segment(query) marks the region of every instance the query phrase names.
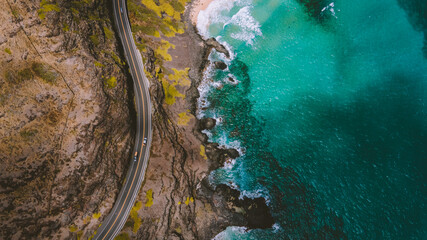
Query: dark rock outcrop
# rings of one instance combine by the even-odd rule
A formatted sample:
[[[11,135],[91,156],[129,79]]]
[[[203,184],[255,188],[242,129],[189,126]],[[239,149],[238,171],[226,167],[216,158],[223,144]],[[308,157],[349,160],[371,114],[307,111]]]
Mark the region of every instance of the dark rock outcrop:
[[[214,38],[210,38],[205,41],[205,44],[212,48],[216,49],[216,51],[217,51],[224,54],[229,58],[230,56],[230,54],[227,49]]]
[[[220,61],[216,61],[215,63],[214,61],[214,65],[216,69],[218,69],[223,70],[227,68],[227,66],[224,62]]]
[[[236,226],[243,226],[249,229],[261,228],[262,229],[271,228],[275,222],[266,203],[264,198],[255,198],[253,199],[244,197],[240,200],[240,192],[224,184],[217,185],[214,189],[205,179],[198,191],[198,195],[203,196],[205,203],[210,205],[217,209],[222,221],[216,221],[211,218],[212,230],[225,230],[225,228],[231,225]],[[207,237],[213,236],[216,234],[207,232],[203,234]]]
[[[216,120],[212,118],[204,118],[199,121],[199,129],[202,130],[209,130],[214,128],[216,124]]]
[[[235,149],[225,149],[219,148],[219,144],[217,143],[207,143],[206,146],[206,155],[207,155],[210,162],[210,171],[217,169],[225,165],[223,164],[228,160],[234,159],[240,156],[239,152]]]

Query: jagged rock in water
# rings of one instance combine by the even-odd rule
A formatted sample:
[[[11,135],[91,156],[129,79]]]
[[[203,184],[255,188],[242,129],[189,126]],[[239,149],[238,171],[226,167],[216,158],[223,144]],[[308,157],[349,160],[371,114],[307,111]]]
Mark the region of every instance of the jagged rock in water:
[[[240,156],[239,152],[237,150],[233,149],[225,149],[219,148],[219,144],[217,143],[209,143],[207,144],[206,145],[206,154],[211,163],[210,168],[212,170],[222,167],[227,160],[234,159]]]
[[[216,120],[212,118],[205,118],[200,120],[199,125],[200,130],[205,130],[205,129],[209,130],[214,128],[216,124]]]
[[[213,48],[217,50],[219,52],[225,54],[228,59],[230,56],[230,54],[227,49],[214,38],[210,38],[205,41],[205,42],[208,46]]]
[[[215,63],[214,61],[214,65],[216,69],[218,69],[223,70],[227,68],[227,66],[224,62],[220,61],[216,61]]]
[[[214,189],[207,181],[203,181],[202,185],[198,192],[200,195],[205,196],[208,200],[214,207],[221,208],[223,206],[230,211],[235,213],[232,217],[228,218],[230,222],[236,226],[244,226],[250,229],[260,228],[262,229],[271,228],[275,222],[271,214],[270,210],[266,204],[265,199],[261,197],[252,199],[247,197],[240,198],[240,192],[237,190],[223,184],[217,185]],[[224,214],[228,214],[225,211]]]

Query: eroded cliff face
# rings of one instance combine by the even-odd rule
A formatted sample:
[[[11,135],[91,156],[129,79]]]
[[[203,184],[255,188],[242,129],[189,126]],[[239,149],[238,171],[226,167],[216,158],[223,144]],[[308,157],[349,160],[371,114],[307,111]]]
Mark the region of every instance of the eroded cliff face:
[[[0,19],[0,175],[0,239],[66,239],[87,238],[91,236],[110,209],[121,186],[129,160],[134,140],[134,112],[132,86],[126,79],[127,69],[119,57],[119,43],[114,33],[109,0],[65,1],[1,0]]]

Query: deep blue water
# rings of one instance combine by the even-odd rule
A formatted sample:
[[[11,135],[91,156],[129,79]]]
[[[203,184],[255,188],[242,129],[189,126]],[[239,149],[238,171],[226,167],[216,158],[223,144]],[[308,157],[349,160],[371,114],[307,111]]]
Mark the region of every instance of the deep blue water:
[[[214,51],[210,57],[212,61],[223,60],[229,67],[223,71],[209,68],[202,86],[199,117],[216,117],[219,124],[208,133],[211,141],[238,148],[243,155],[210,175],[211,183],[226,183],[239,189],[248,196],[262,196],[267,199],[276,222],[273,229],[245,231],[241,228],[231,227],[219,235],[219,239],[427,239],[427,209],[426,205],[427,187],[427,63],[423,30],[427,33],[426,2],[414,0],[403,1],[391,0],[330,1],[288,0],[216,0],[199,17],[199,31],[206,37],[215,37],[232,51],[232,58],[228,59]]]

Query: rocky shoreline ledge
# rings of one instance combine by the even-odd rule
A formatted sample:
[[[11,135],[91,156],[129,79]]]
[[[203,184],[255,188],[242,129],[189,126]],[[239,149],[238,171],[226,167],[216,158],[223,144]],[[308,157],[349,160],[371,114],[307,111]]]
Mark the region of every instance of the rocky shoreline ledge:
[[[272,227],[274,222],[263,198],[252,199],[244,198],[239,200],[240,192],[223,185],[211,187],[206,178],[211,171],[223,166],[225,161],[240,156],[235,149],[222,149],[215,143],[209,143],[206,135],[200,132],[204,129],[214,128],[214,119],[196,119],[197,101],[199,96],[198,87],[203,77],[203,72],[209,63],[208,56],[213,48],[228,55],[227,50],[214,39],[203,40],[197,32],[190,20],[194,1],[186,6],[182,21],[185,25],[185,31],[170,37],[160,36],[160,40],[140,31],[134,32],[138,46],[145,45],[140,49],[144,60],[146,72],[151,84],[150,91],[153,104],[153,136],[152,145],[145,183],[137,200],[141,205],[135,207],[135,215],[140,218],[141,224],[137,227],[139,219],[130,220],[119,236],[141,239],[210,239],[229,226],[245,226],[249,229]],[[139,14],[131,9],[129,14],[133,27],[137,28],[141,22],[135,17]],[[163,58],[164,54],[159,54],[159,42],[171,47],[167,51],[171,58]],[[176,80],[177,73],[181,73],[180,80]]]
[[[223,230],[228,226],[245,226],[248,230],[258,228],[273,228],[274,220],[266,203],[264,198],[257,198],[251,199],[246,197],[240,198],[240,192],[237,190],[223,184],[213,187],[208,182],[207,178],[202,179],[202,185],[198,190],[198,195],[204,197],[208,203],[225,207],[224,215],[230,215],[228,225],[214,224],[211,228],[211,235],[206,235],[211,238]],[[239,152],[235,149],[224,149],[219,147],[217,143],[209,143],[206,134],[202,133],[202,130],[209,130],[214,128],[216,124],[216,120],[211,118],[204,118],[197,121],[198,129],[198,133],[203,135],[203,143],[206,147],[206,152],[209,162],[209,172],[224,166],[225,162],[239,157]],[[192,37],[197,41],[203,41],[202,47],[203,57],[197,68],[197,62],[193,64],[194,69],[198,69],[198,73],[194,77],[196,84],[193,86],[198,93],[191,97],[191,101],[196,103],[199,96],[197,89],[200,84],[207,66],[211,63],[208,59],[210,53],[214,49],[218,52],[225,54],[226,58],[231,56],[227,49],[213,38],[204,40],[198,33],[196,27],[191,24],[192,27],[188,27]],[[223,62],[214,62],[215,68],[223,70],[228,66]],[[191,110],[193,115],[196,115],[197,107]],[[222,203],[215,203],[216,199],[221,199]],[[187,21],[190,22],[190,16],[186,16]],[[190,7],[188,12],[192,11]]]

